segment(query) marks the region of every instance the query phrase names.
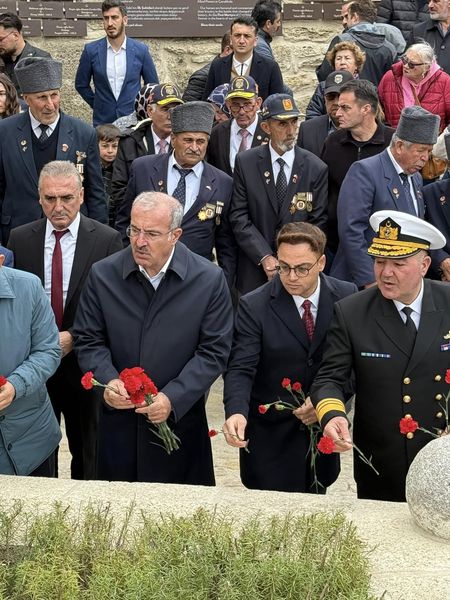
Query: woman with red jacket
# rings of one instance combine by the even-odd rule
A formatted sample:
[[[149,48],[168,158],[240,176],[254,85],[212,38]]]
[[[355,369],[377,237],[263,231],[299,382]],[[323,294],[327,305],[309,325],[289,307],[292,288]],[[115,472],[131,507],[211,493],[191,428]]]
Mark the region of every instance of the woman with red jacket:
[[[384,110],[387,124],[396,127],[398,123],[402,109],[408,106],[419,105],[441,118],[440,132],[450,123],[450,76],[442,70],[436,62],[435,54],[431,46],[426,43],[418,43],[409,47],[400,61],[391,66],[391,70],[384,75],[378,87],[379,98]]]

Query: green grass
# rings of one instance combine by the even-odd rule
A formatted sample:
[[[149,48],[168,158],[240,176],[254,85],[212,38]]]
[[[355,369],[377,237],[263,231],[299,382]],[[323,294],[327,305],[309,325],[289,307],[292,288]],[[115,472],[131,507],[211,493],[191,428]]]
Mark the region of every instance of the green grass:
[[[239,526],[229,516],[200,509],[194,515],[187,517],[166,516],[149,517],[132,506],[120,524],[108,506],[90,506],[77,516],[59,503],[47,515],[27,514],[22,506],[0,511],[0,600],[322,600],[363,600],[375,598],[369,593],[370,576],[366,548],[357,537],[354,526],[341,515],[316,514],[309,516],[265,517],[261,515]]]

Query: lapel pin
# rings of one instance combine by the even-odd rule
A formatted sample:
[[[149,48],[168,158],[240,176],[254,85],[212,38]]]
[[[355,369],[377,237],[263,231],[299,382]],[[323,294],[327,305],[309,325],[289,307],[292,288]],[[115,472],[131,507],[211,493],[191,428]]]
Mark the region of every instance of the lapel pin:
[[[268,178],[269,176],[270,178],[270,173],[271,172],[268,171],[264,172],[264,177]]]
[[[211,190],[212,189],[210,185],[206,185],[206,190],[207,188],[210,192]]]
[[[63,145],[62,143],[62,150],[63,152],[67,152],[69,148],[69,146],[68,145],[64,143]]]
[[[160,180],[159,182],[158,180],[158,186],[162,187],[164,182],[162,181],[164,180]]]
[[[441,196],[439,199],[441,206],[445,205],[446,203],[446,198],[445,196]]]
[[[296,174],[294,174],[292,180],[294,184],[297,183],[298,177],[298,175]]]
[[[260,135],[259,136],[258,134],[257,139],[259,142],[262,138],[262,136]]]
[[[442,337],[446,340],[450,340],[450,331],[445,335]]]
[[[21,140],[21,142],[20,142],[22,146],[24,146],[28,143],[27,142],[26,140]]]
[[[270,179],[266,179],[266,184],[269,184],[270,183]]]
[[[393,193],[396,198],[397,200],[399,196],[399,194],[398,189],[397,188],[393,188],[392,193],[393,191]]]

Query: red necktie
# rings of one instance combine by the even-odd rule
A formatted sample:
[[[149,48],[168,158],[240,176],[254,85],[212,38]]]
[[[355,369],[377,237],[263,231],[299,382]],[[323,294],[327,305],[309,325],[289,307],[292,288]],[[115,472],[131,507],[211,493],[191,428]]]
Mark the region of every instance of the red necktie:
[[[61,237],[66,234],[69,230],[58,231],[54,230],[53,233],[55,237],[55,244],[52,257],[51,289],[51,305],[55,316],[55,320],[59,330],[61,330],[63,317],[63,279],[62,256],[60,241]]]
[[[312,304],[310,300],[306,300],[301,304],[304,310],[302,318],[309,340],[311,340],[313,336],[314,332],[314,320],[313,316],[311,312],[311,304]]]

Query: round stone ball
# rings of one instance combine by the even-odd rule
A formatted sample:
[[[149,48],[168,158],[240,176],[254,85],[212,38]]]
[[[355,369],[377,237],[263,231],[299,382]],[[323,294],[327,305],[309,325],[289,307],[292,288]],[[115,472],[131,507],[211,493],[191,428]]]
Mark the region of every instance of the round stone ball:
[[[406,480],[406,497],[409,509],[413,518],[418,525],[428,532],[445,539],[450,540],[450,435],[446,435],[429,442],[416,456],[410,467]]]

